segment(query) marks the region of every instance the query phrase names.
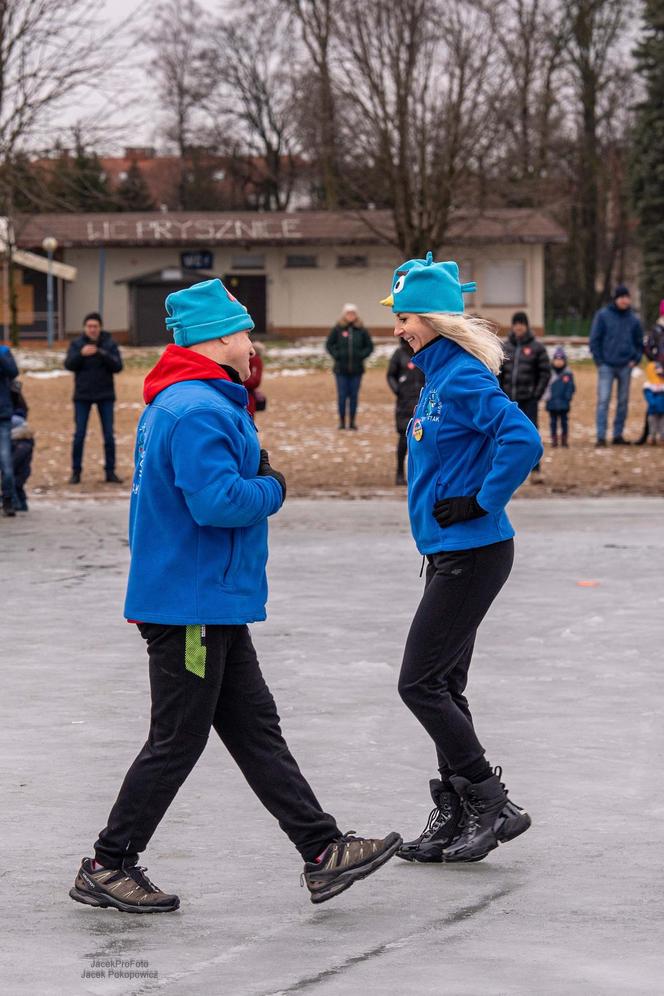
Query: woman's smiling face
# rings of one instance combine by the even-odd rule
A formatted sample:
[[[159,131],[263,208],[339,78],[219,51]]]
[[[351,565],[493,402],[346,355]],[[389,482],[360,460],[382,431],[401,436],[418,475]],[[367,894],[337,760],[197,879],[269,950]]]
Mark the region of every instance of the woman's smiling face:
[[[402,339],[409,344],[415,353],[440,335],[420,315],[412,313],[397,313],[396,318],[396,324],[394,330],[394,335]]]

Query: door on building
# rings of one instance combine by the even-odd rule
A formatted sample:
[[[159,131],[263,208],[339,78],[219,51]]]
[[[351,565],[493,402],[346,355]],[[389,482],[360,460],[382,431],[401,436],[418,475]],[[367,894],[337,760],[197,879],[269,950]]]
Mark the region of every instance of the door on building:
[[[146,346],[165,345],[173,340],[165,325],[165,298],[172,292],[186,288],[199,281],[209,279],[211,275],[197,271],[190,271],[173,267],[123,280],[117,283],[127,283],[129,287],[130,317],[130,342],[134,345]]]
[[[135,345],[164,345],[172,339],[165,326],[165,318],[164,299],[170,293],[187,285],[175,284],[147,285],[136,285],[130,289],[133,297],[131,339]]]
[[[266,283],[266,275],[226,274],[223,279],[225,285],[231,292],[247,309],[255,324],[255,333],[264,334],[267,330]]]

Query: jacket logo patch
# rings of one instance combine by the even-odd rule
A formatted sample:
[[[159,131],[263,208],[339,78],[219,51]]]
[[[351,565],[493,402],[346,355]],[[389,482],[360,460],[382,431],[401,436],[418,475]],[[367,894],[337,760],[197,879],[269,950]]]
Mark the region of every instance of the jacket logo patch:
[[[422,423],[420,419],[415,419],[413,426],[413,436],[415,440],[419,442],[422,438],[424,432]]]
[[[442,404],[435,389],[431,389],[427,397],[424,410],[424,418],[434,421],[439,421],[442,410]]]

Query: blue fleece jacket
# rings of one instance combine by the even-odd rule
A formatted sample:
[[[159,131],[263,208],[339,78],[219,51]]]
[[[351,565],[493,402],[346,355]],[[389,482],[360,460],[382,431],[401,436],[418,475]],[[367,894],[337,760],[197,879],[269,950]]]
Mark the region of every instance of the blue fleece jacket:
[[[640,320],[630,307],[623,311],[612,303],[597,312],[592,323],[589,344],[591,352],[597,366],[606,365],[617,368],[627,366],[630,362],[639,363],[643,353],[643,330]]]
[[[278,511],[284,499],[277,479],[257,476],[261,453],[256,428],[246,409],[247,393],[244,387],[229,380],[220,368],[204,370],[202,365],[214,363],[172,344],[161,359],[172,366],[190,361],[201,365],[201,379],[178,380],[159,391],[145,410],[138,425],[129,527],[131,561],[124,615],[130,620],[177,625],[203,624],[242,624],[265,619],[267,595],[267,517]],[[195,369],[185,375],[197,376]]]
[[[513,537],[514,531],[504,509],[513,494],[541,458],[543,450],[539,434],[530,421],[500,388],[496,378],[483,363],[449,340],[441,337],[415,355],[412,361],[425,373],[425,384],[408,431],[408,495],[411,530],[421,554],[486,546]],[[434,503],[443,498],[475,495],[479,505],[489,513],[484,517],[442,528],[433,516]]]

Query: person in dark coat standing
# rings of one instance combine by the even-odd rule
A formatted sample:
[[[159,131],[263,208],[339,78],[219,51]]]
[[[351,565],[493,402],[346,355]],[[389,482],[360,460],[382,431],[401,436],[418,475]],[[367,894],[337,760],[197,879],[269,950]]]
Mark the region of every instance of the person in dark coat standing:
[[[120,351],[110,334],[102,330],[102,319],[100,313],[92,312],[83,319],[84,332],[70,344],[65,361],[65,368],[75,373],[74,399],[75,431],[72,448],[72,473],[69,484],[79,484],[81,477],[84,445],[90,411],[93,405],[97,406],[103,434],[105,455],[105,480],[109,483],[123,483],[115,472],[115,445],[113,425],[115,396],[114,377],[123,367]]]
[[[424,383],[424,374],[413,362],[413,350],[404,340],[400,340],[400,345],[394,352],[390,360],[387,373],[387,381],[396,398],[395,412],[396,430],[398,435],[397,454],[396,485],[406,485],[404,469],[405,460],[407,453],[407,429]]]
[[[18,375],[18,369],[14,358],[9,347],[0,344],[0,473],[2,489],[2,513],[6,518],[15,516],[14,501],[14,480],[11,441],[11,420],[13,412],[13,407],[11,395],[11,384]]]
[[[337,387],[339,419],[339,429],[346,429],[346,410],[348,407],[349,421],[348,429],[356,430],[356,415],[360,385],[364,369],[364,362],[373,350],[373,343],[367,330],[362,324],[355,305],[347,302],[344,306],[341,318],[331,331],[325,347],[334,360],[334,370]]]
[[[519,407],[535,426],[538,427],[538,405],[546,390],[551,374],[550,363],[546,349],[543,344],[536,339],[529,325],[528,315],[524,312],[517,312],[512,317],[511,328],[504,350],[504,360],[499,379],[501,387],[510,399],[516,401]],[[537,473],[540,468],[539,462],[533,469]]]
[[[596,447],[606,446],[608,415],[613,383],[617,381],[617,403],[613,426],[613,445],[627,445],[623,432],[628,411],[629,393],[632,369],[640,362],[643,352],[643,330],[639,319],[631,308],[631,296],[628,288],[623,283],[615,288],[611,303],[597,312],[594,317],[590,334],[590,349],[598,371],[598,386],[596,416]]]

